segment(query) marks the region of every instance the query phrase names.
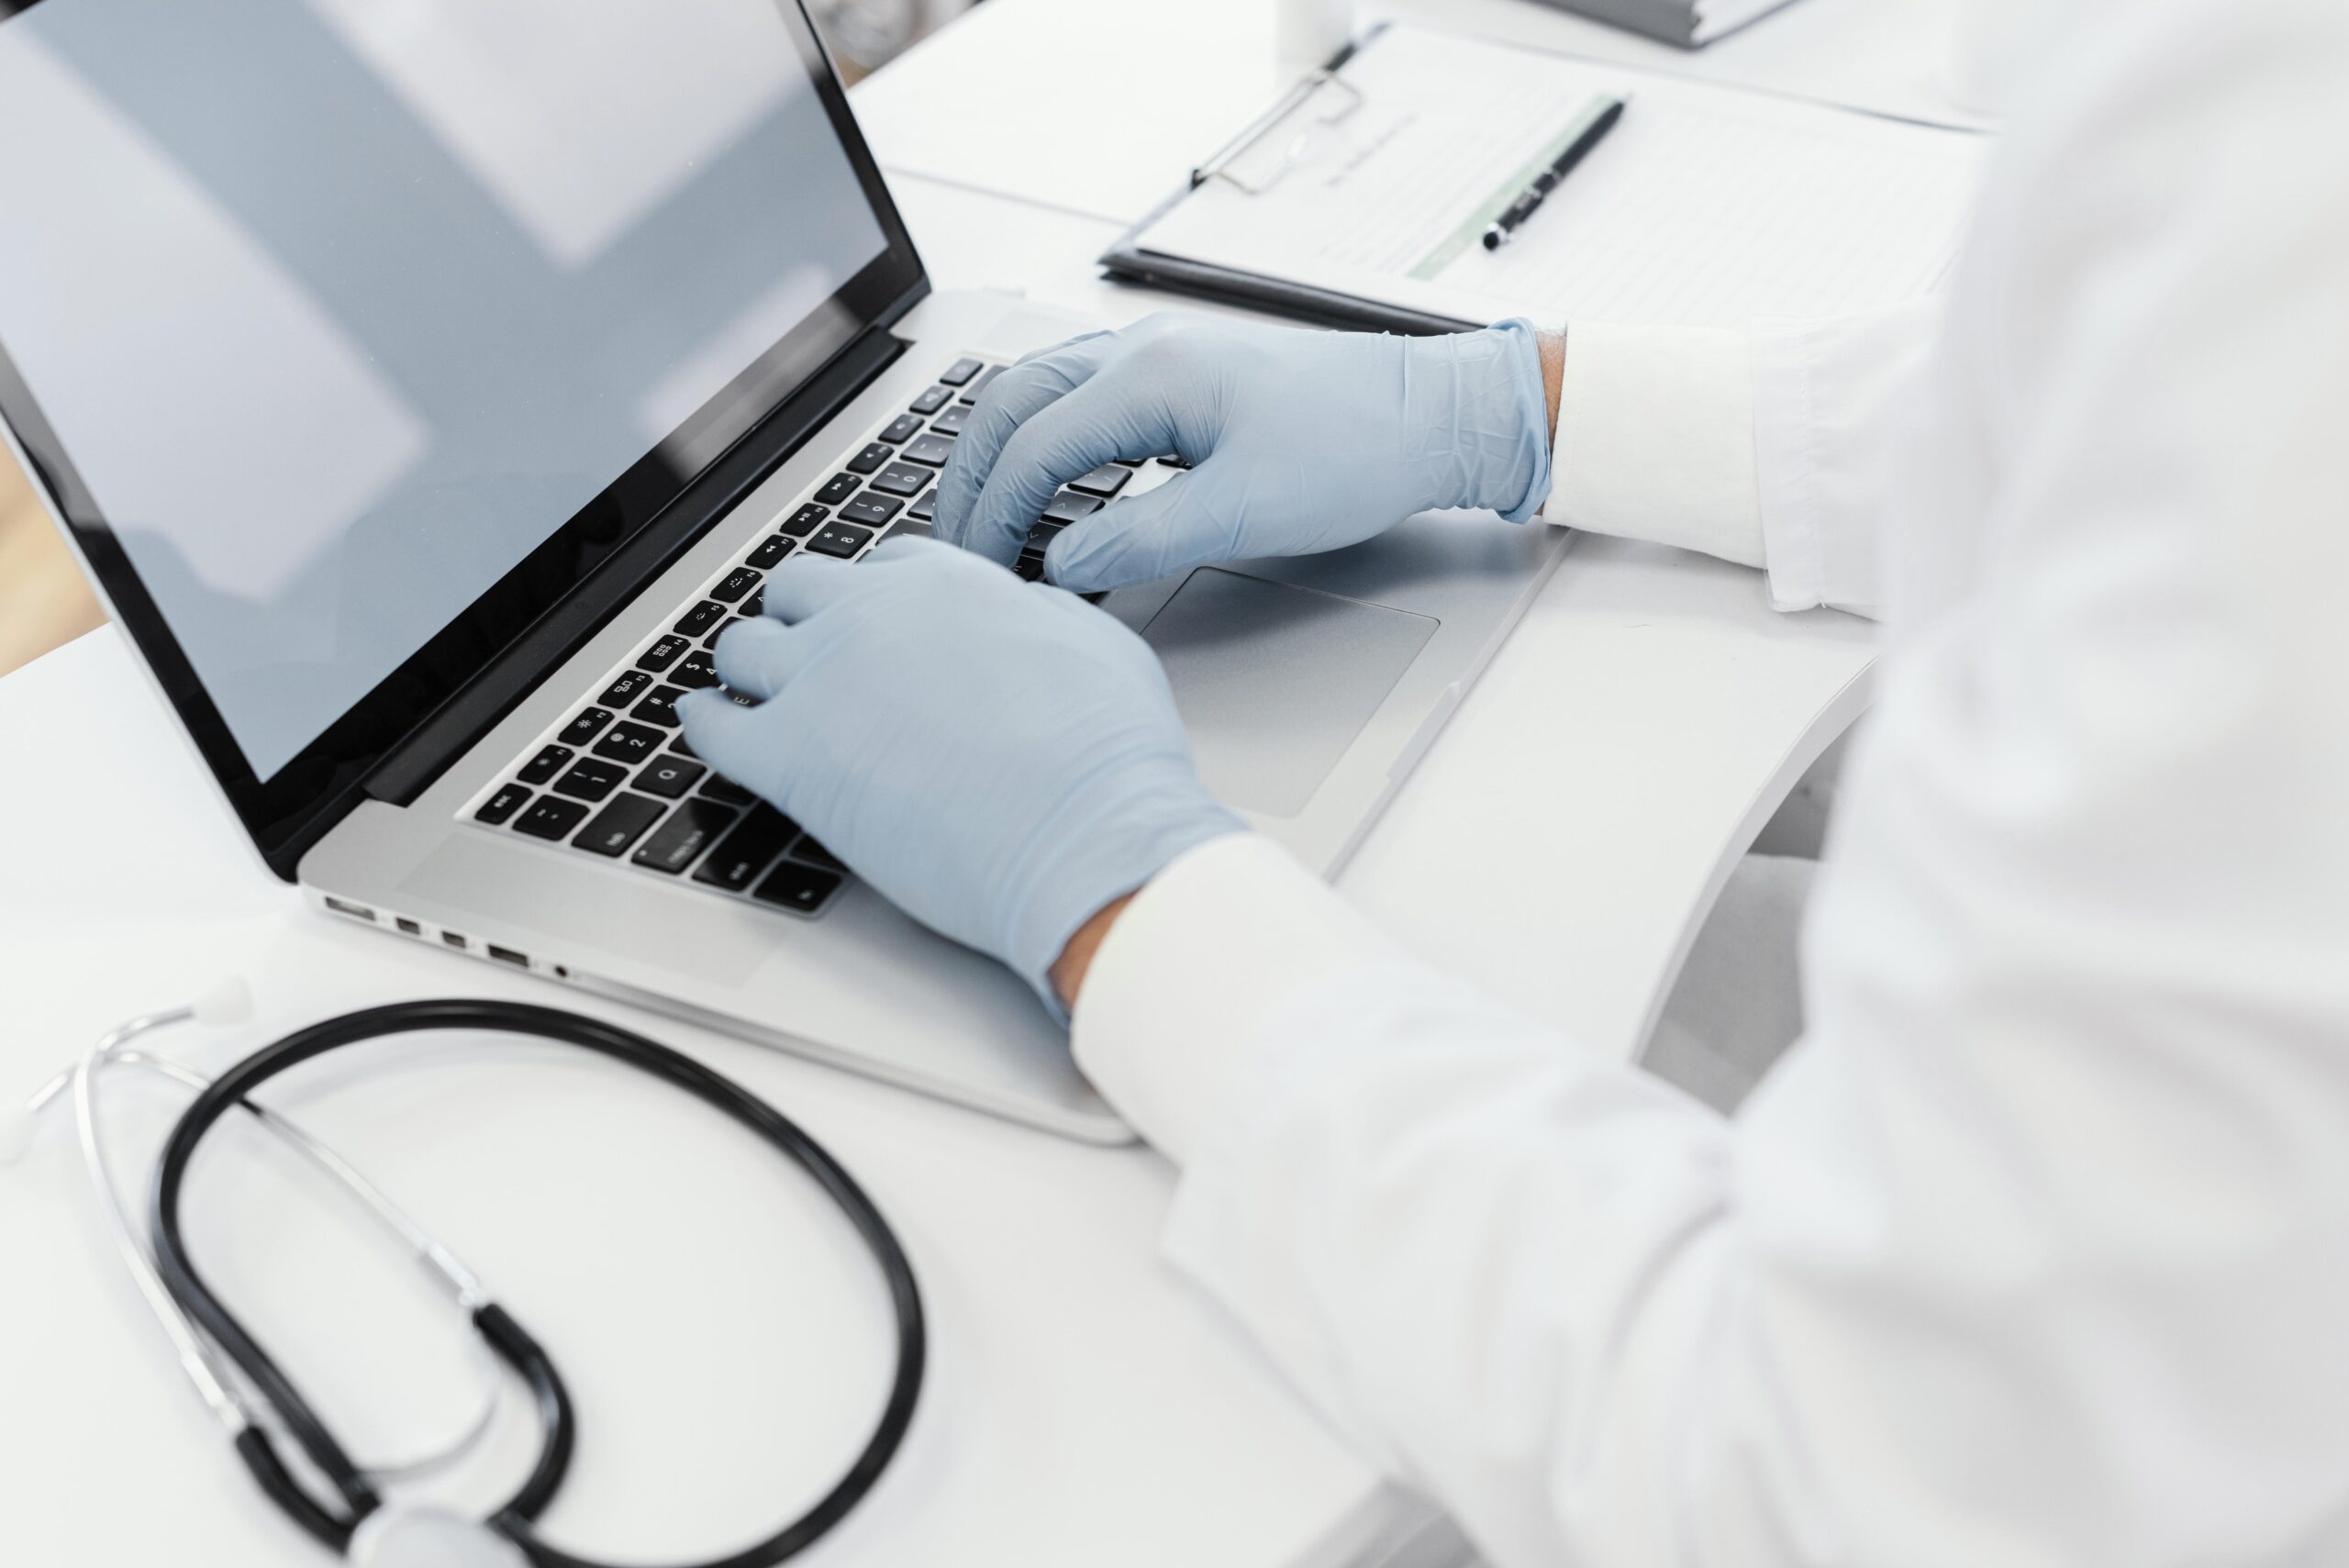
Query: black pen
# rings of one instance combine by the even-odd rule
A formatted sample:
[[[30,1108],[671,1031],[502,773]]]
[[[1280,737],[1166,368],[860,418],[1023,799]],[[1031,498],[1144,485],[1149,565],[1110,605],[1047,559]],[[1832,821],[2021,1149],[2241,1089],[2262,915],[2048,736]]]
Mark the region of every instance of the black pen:
[[[1533,214],[1582,160],[1601,142],[1621,118],[1627,104],[1621,99],[1611,99],[1590,124],[1485,232],[1482,242],[1487,250],[1496,250],[1510,241],[1516,229]]]

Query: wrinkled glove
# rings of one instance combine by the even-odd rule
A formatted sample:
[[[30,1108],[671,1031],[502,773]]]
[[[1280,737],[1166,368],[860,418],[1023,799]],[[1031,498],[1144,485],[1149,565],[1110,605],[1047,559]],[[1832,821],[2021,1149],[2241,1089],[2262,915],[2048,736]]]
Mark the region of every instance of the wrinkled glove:
[[[1004,961],[1058,1011],[1048,972],[1084,922],[1197,844],[1245,828],[1201,785],[1163,669],[1150,648],[1124,625],[1072,595],[931,541],[889,541],[858,564],[799,555],[767,578],[763,617],[733,627],[718,640],[715,664],[728,687],[763,702],[741,708],[718,691],[696,691],[677,704],[690,745],[722,774],[775,804],[882,894],[935,930]]]
[[[1421,510],[1485,506],[1521,523],[1539,508],[1550,491],[1549,415],[1535,328],[1524,320],[1470,334],[1424,339],[1311,331],[1163,314],[1121,331],[1094,334],[1026,359],[996,379],[982,397],[943,472],[934,514],[938,538],[1008,564],[1059,488],[1106,462],[1174,454],[1192,467],[1155,491],[1111,505],[1063,530],[1048,549],[1047,578],[1077,593],[1107,589],[1227,559],[1319,552],[1367,539]]]

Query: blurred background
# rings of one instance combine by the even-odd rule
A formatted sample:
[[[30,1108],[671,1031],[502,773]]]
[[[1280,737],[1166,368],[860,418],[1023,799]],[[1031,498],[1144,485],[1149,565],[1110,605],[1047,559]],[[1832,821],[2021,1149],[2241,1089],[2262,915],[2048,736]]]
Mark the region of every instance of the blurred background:
[[[6,455],[0,455],[0,676],[99,625],[106,618],[23,475]],[[979,0],[807,0],[808,9],[830,48],[842,76],[853,84]]]

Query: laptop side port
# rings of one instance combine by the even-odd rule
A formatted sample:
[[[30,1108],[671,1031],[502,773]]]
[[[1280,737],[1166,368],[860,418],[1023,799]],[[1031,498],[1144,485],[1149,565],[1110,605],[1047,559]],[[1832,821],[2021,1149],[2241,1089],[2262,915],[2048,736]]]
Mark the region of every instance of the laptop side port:
[[[487,956],[492,960],[525,969],[529,969],[529,961],[527,956],[516,951],[492,944],[486,947]]]
[[[446,946],[460,951],[465,951],[468,947],[468,940],[464,935],[452,931],[443,930],[440,935],[440,940]]]
[[[372,923],[377,921],[375,913],[372,908],[332,895],[324,895],[324,905],[331,911]]]
[[[421,937],[423,929],[419,923],[406,917],[396,917],[394,922],[399,931],[411,937]]]

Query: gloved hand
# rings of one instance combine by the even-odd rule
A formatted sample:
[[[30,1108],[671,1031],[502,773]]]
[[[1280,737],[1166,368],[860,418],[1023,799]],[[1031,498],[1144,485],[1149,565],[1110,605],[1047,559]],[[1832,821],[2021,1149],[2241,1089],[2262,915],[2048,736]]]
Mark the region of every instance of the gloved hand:
[[[1193,468],[1152,493],[1112,504],[1061,533],[1046,554],[1047,578],[1079,593],[1109,588],[1226,559],[1311,553],[1362,541],[1425,509],[1486,506],[1521,523],[1538,509],[1550,490],[1549,415],[1535,328],[1520,320],[1481,332],[1425,339],[1309,331],[1163,314],[1121,331],[1091,335],[1026,359],[998,377],[982,397],[943,472],[934,514],[936,537],[1008,564],[1059,487],[1108,461],[1176,454]]]
[[[1119,622],[1059,589],[1022,583],[999,567],[931,541],[888,541],[857,565],[799,555],[767,578],[764,617],[731,628],[718,641],[715,665],[729,688],[764,700],[745,709],[716,691],[695,692],[677,704],[690,745],[723,774],[774,803],[881,893],[934,929],[1006,962],[1058,1010],[1048,972],[1080,926],[1194,845],[1245,828],[1201,785],[1162,667],[1147,644]]]

